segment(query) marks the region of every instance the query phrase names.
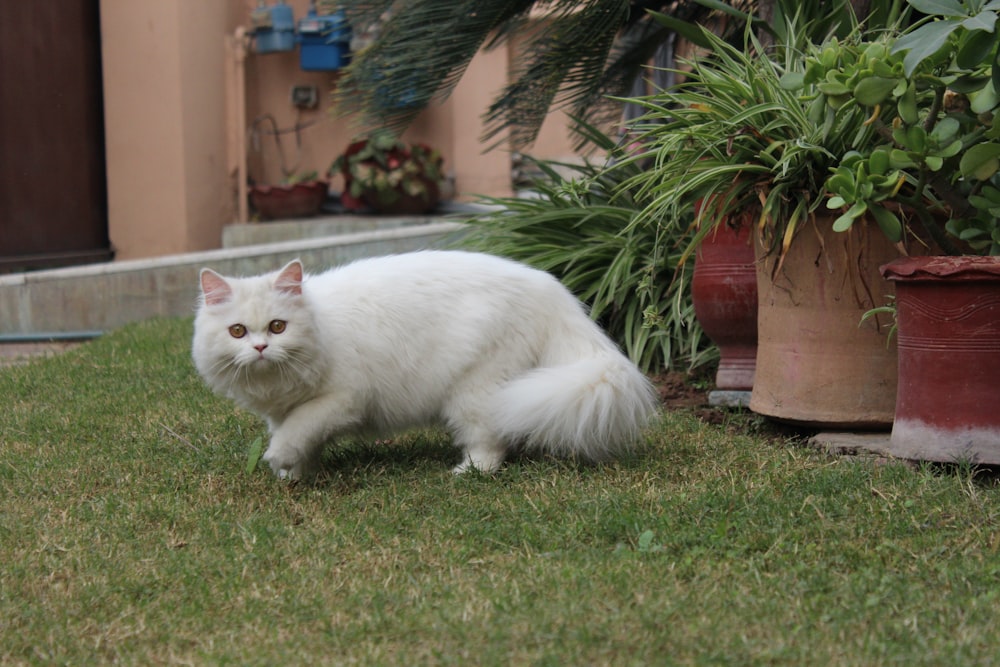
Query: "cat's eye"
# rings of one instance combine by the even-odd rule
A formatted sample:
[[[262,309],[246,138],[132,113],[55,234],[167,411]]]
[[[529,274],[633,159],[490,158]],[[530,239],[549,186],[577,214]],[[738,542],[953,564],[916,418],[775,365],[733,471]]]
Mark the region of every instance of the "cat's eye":
[[[283,333],[286,329],[287,324],[286,321],[276,319],[271,321],[268,326],[269,332],[273,334],[279,334]]]
[[[230,326],[228,330],[231,336],[235,338],[241,338],[245,336],[247,332],[245,325],[239,324],[235,324]]]

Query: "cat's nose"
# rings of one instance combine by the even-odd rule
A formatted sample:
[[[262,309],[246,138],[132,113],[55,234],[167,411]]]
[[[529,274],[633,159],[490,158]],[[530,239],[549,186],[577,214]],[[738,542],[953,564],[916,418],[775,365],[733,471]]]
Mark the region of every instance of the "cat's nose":
[[[256,349],[259,353],[263,353],[263,351],[269,346],[266,344],[261,343],[263,344],[260,344],[254,345],[254,349]]]

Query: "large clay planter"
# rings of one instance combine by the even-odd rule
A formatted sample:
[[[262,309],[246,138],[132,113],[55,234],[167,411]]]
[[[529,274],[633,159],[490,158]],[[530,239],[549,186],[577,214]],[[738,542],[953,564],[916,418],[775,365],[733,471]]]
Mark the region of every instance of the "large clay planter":
[[[874,223],[859,220],[845,233],[832,231],[832,218],[820,217],[802,224],[783,259],[763,246],[760,235],[756,236],[758,295],[758,348],[755,379],[750,405],[752,411],[780,420],[823,428],[888,429],[892,424],[896,399],[897,363],[894,340],[889,338],[890,322],[884,315],[862,321],[863,315],[873,307],[884,305],[894,289],[879,273],[879,267],[900,254]]]
[[[719,348],[720,358],[715,384],[718,389],[748,391],[753,387],[757,352],[757,318],[758,302],[754,251],[750,236],[750,224],[719,225],[703,240],[698,249],[692,279],[692,299],[697,319],[705,333]]]
[[[1000,387],[1000,257],[917,257],[898,260],[883,267],[884,276],[895,283],[898,327],[899,379],[895,418],[888,452],[901,458],[951,462],[963,461],[985,464],[1000,464],[1000,409],[996,401]]]

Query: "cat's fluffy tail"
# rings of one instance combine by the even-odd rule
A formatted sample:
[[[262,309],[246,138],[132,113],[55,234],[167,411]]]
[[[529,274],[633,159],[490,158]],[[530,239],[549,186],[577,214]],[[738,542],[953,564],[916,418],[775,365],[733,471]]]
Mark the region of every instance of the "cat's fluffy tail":
[[[630,446],[653,416],[656,407],[655,394],[651,384],[641,372],[617,351],[606,351],[595,356],[562,365],[537,368],[511,381],[499,393],[495,415],[498,430],[510,441],[524,443],[527,447],[560,456],[576,456],[595,461],[606,460]]]

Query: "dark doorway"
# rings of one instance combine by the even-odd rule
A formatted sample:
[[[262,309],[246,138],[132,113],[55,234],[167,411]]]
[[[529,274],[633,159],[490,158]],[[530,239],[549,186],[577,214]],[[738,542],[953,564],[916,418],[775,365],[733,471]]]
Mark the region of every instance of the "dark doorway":
[[[99,0],[61,0],[57,2],[4,1],[0,2],[0,205],[0,273],[105,260],[111,257],[108,232],[100,37]]]

